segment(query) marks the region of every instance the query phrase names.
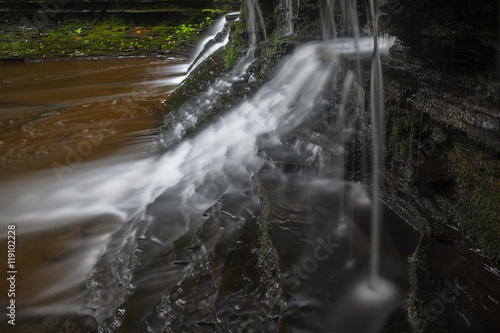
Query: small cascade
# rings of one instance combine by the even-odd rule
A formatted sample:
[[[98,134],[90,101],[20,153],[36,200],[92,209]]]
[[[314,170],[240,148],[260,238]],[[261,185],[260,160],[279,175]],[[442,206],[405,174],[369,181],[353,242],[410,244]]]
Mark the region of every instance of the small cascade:
[[[245,5],[247,29],[250,39],[250,44],[245,55],[238,62],[232,71],[227,75],[218,79],[205,91],[201,93],[188,103],[184,104],[177,113],[168,115],[162,138],[163,143],[167,148],[172,144],[180,141],[188,131],[197,127],[206,120],[218,105],[223,97],[228,95],[234,83],[241,80],[249,67],[255,59],[255,50],[257,47],[259,33],[258,28],[259,24],[263,33],[264,39],[267,39],[264,22],[260,8],[256,0],[246,0]]]
[[[372,197],[372,222],[371,245],[371,270],[370,275],[371,285],[375,287],[379,275],[378,271],[379,263],[379,232],[381,221],[381,205],[378,199],[380,182],[379,173],[383,166],[384,133],[383,122],[383,88],[381,64],[378,42],[378,9],[380,5],[380,0],[370,0],[373,29],[374,48],[372,58],[370,93],[370,104],[372,127],[372,183],[373,188]],[[354,43],[348,44],[358,49],[359,33],[359,26],[355,1],[339,0],[340,12],[340,30],[338,30],[335,18],[337,0],[322,0],[320,6],[324,36],[325,40],[332,39],[344,43],[348,41],[347,37],[353,38]],[[349,109],[361,119],[363,118],[363,111],[364,91],[361,87],[360,77],[361,73],[359,59],[357,59],[355,69],[346,73],[344,80],[344,92],[339,110],[341,133],[351,128],[345,124],[346,111]],[[344,182],[345,158],[345,147],[347,143],[343,134],[339,137],[342,150],[340,161],[341,181]],[[346,217],[344,211],[344,195],[340,194],[340,220],[344,221]],[[352,105],[347,107],[348,100],[352,101]],[[346,227],[345,223],[341,225],[342,229]]]
[[[344,85],[338,112],[339,119],[337,124],[340,135],[339,140],[340,149],[339,166],[339,179],[342,184],[346,183],[345,175],[347,167],[346,163],[347,145],[355,139],[353,133],[356,127],[353,123],[363,124],[364,114],[364,101],[365,91],[362,86],[361,77],[361,71],[360,58],[354,60],[355,66],[350,65],[349,68],[343,59],[341,66],[344,72]],[[320,2],[320,6],[324,38],[326,42],[333,40],[338,42],[346,47],[354,47],[355,50],[359,49],[359,24],[356,3],[352,1],[340,0],[325,0]],[[351,203],[345,201],[344,184],[339,197],[339,222],[338,231],[342,234],[349,231],[351,240],[351,249],[353,246],[353,220]],[[337,8],[339,15],[334,15]],[[353,260],[351,252],[351,262]]]
[[[267,40],[267,35],[264,20],[260,8],[259,4],[257,0],[245,0],[245,6],[247,25],[247,30],[250,36],[250,49],[255,49],[257,45],[258,39],[259,41],[258,34],[258,25],[260,25],[264,39]]]

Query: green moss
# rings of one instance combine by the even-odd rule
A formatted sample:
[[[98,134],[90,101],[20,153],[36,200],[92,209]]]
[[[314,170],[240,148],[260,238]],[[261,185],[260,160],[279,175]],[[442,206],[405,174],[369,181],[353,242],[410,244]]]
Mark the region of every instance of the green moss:
[[[240,50],[238,46],[233,45],[227,48],[226,47],[226,51],[224,55],[224,61],[225,67],[229,67],[230,68],[234,67],[237,63],[240,57]]]
[[[392,130],[390,131],[390,135],[388,143],[388,147],[390,151],[392,156],[392,160],[407,160],[411,146],[410,134],[407,122],[403,121],[395,121],[392,125]]]
[[[229,68],[233,68],[235,66],[242,55],[242,50],[246,48],[247,43],[246,26],[242,20],[238,20],[238,21],[231,23],[230,39],[229,43],[225,47],[224,59],[225,67]]]
[[[462,228],[468,233],[472,240],[484,250],[486,254],[496,260],[500,260],[500,163],[496,160],[488,157],[482,149],[476,147],[472,147],[468,149],[460,145],[456,145],[454,149],[449,153],[448,157],[452,163],[452,168],[456,176],[456,181],[459,187],[464,215]]]
[[[3,28],[5,32],[0,39],[0,58],[8,58],[17,57],[30,59],[70,57],[75,56],[135,55],[156,54],[167,53],[191,44],[197,40],[200,32],[209,27],[213,21],[212,14],[208,14],[202,20],[192,24],[182,24],[176,27],[166,26],[138,27],[120,18],[113,17],[99,21],[86,21],[78,20],[68,21],[59,26],[44,30],[36,30],[17,27]]]
[[[386,106],[387,124],[386,123],[387,133],[387,154],[393,167],[395,162],[407,161],[410,153],[412,141],[414,133],[412,131],[413,123],[412,118],[407,110],[402,109],[398,102],[397,104]]]

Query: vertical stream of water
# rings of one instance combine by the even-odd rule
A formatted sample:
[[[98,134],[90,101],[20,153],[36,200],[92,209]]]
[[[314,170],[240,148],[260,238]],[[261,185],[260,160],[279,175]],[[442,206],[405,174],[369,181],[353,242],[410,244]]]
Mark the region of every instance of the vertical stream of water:
[[[378,41],[378,16],[380,4],[380,0],[370,0],[373,26],[374,46],[372,58],[370,92],[370,103],[372,130],[372,195],[372,218],[371,241],[371,252],[370,283],[373,289],[377,287],[379,276],[380,246],[380,225],[382,222],[381,202],[379,201],[380,177],[380,172],[383,168],[384,152],[384,112],[382,72]]]

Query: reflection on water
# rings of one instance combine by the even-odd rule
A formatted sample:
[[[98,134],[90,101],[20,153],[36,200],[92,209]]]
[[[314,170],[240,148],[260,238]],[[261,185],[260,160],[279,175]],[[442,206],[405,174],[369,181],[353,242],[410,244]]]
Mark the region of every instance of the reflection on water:
[[[162,102],[183,78],[189,65],[179,61],[156,58],[132,58],[126,59],[90,60],[0,64],[0,220],[1,248],[8,248],[4,236],[10,223],[16,225],[17,239],[16,256],[17,260],[16,303],[19,319],[24,321],[28,333],[35,313],[74,313],[85,301],[85,284],[91,269],[95,264],[110,236],[124,221],[119,213],[107,210],[107,201],[129,195],[130,200],[146,203],[149,199],[129,194],[142,185],[133,181],[150,170],[158,149],[157,132],[162,119]],[[2,291],[0,306],[10,301]],[[0,290],[9,290],[4,279],[0,283]],[[99,198],[89,199],[94,193],[100,193]],[[113,174],[122,174],[121,178],[113,180]],[[123,205],[129,204],[128,199],[123,201]]]

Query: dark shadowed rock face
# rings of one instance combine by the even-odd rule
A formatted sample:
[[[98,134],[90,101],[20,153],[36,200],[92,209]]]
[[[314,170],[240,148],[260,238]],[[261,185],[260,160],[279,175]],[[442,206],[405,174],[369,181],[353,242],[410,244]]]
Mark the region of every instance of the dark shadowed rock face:
[[[199,1],[187,0],[110,0],[112,1],[94,0],[79,1],[71,0],[41,0],[37,1],[21,0],[3,0],[0,8],[6,11],[35,12],[40,10],[45,11],[53,10],[70,11],[79,11],[88,10],[92,11],[113,10],[140,10],[164,8],[178,9],[201,8],[213,8],[214,4],[221,4],[225,1],[217,1],[203,0]]]
[[[389,3],[400,3],[398,6],[388,4],[384,10],[384,30],[398,37],[399,41],[391,51],[391,58],[386,65],[385,76],[388,82],[386,90],[389,103],[394,102],[408,104],[415,110],[430,114],[433,119],[465,132],[470,138],[500,151],[499,137],[500,129],[500,92],[499,33],[498,23],[499,11],[497,1],[472,2],[468,1],[394,1]]]
[[[37,1],[19,0],[9,0],[0,2],[0,11],[3,15],[2,20],[10,23],[28,25],[28,21],[38,26],[49,23],[54,24],[59,21],[63,21],[68,18],[89,20],[112,16],[119,17],[136,22],[138,24],[168,22],[173,25],[179,25],[186,22],[190,15],[195,15],[205,9],[238,9],[240,5],[239,1],[225,0],[219,1],[203,0],[199,1],[189,0],[113,0],[109,1],[101,0],[88,0],[84,1],[68,0],[41,0]]]
[[[437,208],[445,204],[446,209],[434,209],[428,218],[428,230],[439,235],[444,224],[449,223],[458,226],[491,258],[498,261],[500,257],[500,231],[498,209],[493,207],[500,205],[499,190],[500,119],[499,32],[499,9],[497,1],[472,2],[468,1],[400,1],[397,7],[389,5],[385,7],[386,19],[384,29],[399,37],[384,67],[384,84],[387,116],[386,133],[388,163],[393,170],[408,181],[409,188],[425,187],[428,195],[423,197],[419,190],[412,202],[428,202],[424,206]]]

